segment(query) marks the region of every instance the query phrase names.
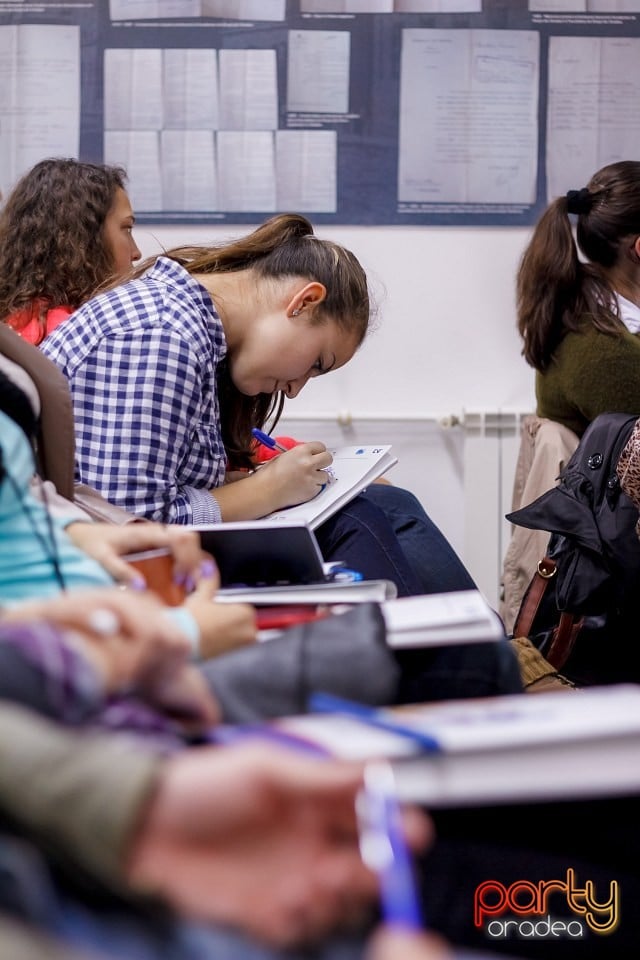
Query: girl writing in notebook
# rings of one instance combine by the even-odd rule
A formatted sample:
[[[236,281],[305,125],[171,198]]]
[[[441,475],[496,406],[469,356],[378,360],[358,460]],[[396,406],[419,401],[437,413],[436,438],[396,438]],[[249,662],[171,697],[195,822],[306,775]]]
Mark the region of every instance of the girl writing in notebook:
[[[310,222],[300,215],[282,214],[269,220],[249,235],[220,246],[176,248],[144,262],[128,281],[89,300],[42,344],[42,350],[62,368],[71,383],[77,427],[78,479],[98,488],[107,499],[139,515],[172,523],[197,523],[256,518],[315,496],[325,481],[331,456],[322,442],[302,443],[259,470],[228,483],[227,469],[252,468],[253,430],[277,419],[286,398],[295,398],[309,380],[340,368],[352,358],[370,327],[370,305],[366,274],[353,254],[339,245],[315,236]],[[388,488],[389,508],[366,497],[358,497],[316,531],[325,559],[343,559],[367,576],[393,579],[401,594],[469,588],[473,582],[444,538],[418,507],[406,523],[408,511],[400,501],[406,492]],[[435,565],[440,551],[443,562],[423,576],[406,558],[393,526],[422,541],[413,551]]]

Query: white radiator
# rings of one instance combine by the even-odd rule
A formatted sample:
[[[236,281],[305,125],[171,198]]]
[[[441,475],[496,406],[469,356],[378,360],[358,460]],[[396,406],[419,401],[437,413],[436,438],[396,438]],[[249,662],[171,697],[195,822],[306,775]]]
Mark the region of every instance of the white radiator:
[[[514,471],[519,447],[521,419],[530,412],[464,412],[459,414],[389,418],[351,416],[347,410],[334,415],[285,416],[280,422],[275,432],[301,439],[318,439],[330,445],[391,443],[400,462],[387,474],[392,483],[408,488],[418,497],[433,520],[447,537],[491,605],[498,605],[502,564],[511,528],[503,516],[510,511]]]

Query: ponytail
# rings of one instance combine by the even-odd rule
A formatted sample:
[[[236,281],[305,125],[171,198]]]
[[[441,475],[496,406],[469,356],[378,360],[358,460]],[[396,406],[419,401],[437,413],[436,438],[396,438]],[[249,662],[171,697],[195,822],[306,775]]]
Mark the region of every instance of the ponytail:
[[[576,293],[582,285],[581,269],[568,215],[567,198],[558,198],[549,205],[536,227],[531,240],[521,260],[517,276],[517,307],[518,329],[524,341],[523,354],[528,363],[540,371],[546,369],[556,348],[566,333],[564,317],[575,305]]]
[[[588,323],[604,334],[619,336],[625,331],[619,316],[616,297],[611,278],[613,267],[625,269],[627,249],[640,234],[640,161],[623,161],[607,166],[594,175],[587,186],[552,201],[537,225],[519,266],[516,285],[518,329],[523,341],[523,354],[528,363],[542,373],[552,362],[555,351],[567,333],[583,330]],[[573,235],[569,214],[577,216],[576,241]],[[585,260],[578,256],[579,249]]]

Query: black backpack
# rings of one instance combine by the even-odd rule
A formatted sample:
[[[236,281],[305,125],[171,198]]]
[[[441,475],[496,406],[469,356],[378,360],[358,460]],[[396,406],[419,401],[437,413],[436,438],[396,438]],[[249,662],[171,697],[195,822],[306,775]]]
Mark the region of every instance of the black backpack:
[[[527,506],[506,516],[510,522],[532,529],[551,531],[548,549],[526,591],[514,627],[514,636],[527,636],[556,669],[579,686],[623,682],[640,682],[640,542],[635,528],[640,513],[620,487],[616,471],[617,462],[638,418],[627,414],[601,414],[591,423],[561,474],[558,485]]]

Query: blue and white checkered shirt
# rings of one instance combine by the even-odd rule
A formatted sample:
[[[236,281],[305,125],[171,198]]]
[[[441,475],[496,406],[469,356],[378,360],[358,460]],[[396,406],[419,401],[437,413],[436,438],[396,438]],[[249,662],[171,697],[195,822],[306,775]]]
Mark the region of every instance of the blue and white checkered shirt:
[[[207,291],[178,263],[161,256],[144,276],[91,299],[47,337],[40,349],[63,370],[71,387],[76,429],[76,479],[99,490],[108,500],[136,514],[161,522],[184,523],[217,522],[221,519],[218,503],[208,490],[224,483],[226,456],[221,436],[216,381],[216,367],[227,351],[222,324]]]

